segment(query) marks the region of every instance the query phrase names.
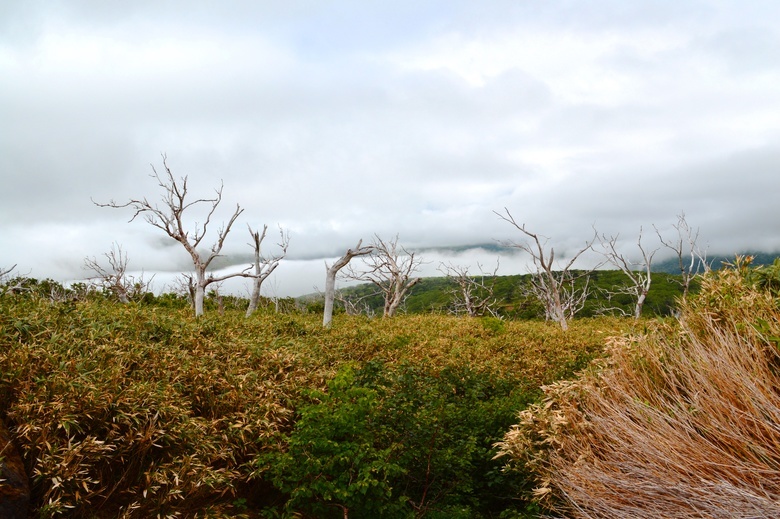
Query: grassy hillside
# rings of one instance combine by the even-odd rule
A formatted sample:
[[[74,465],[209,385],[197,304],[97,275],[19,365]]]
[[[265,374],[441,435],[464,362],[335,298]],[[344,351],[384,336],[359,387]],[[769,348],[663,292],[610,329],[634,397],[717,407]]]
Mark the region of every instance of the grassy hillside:
[[[211,312],[199,320],[162,298],[155,304],[118,305],[95,295],[80,301],[54,303],[43,297],[6,294],[0,298],[0,410],[22,455],[32,486],[32,517],[378,517],[519,517],[536,506],[516,497],[531,483],[528,475],[502,472],[493,447],[513,422],[517,413],[541,396],[540,386],[569,376],[601,354],[605,338],[635,326],[634,322],[606,318],[577,320],[566,335],[554,324],[461,318],[439,315],[409,315],[386,321],[337,315],[332,329],[322,329],[320,314],[259,314],[246,321],[241,310]]]

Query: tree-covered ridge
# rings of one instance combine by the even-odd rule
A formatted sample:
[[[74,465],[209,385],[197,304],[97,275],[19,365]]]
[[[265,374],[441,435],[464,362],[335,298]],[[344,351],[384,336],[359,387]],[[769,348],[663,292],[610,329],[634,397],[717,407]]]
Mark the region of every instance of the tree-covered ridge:
[[[522,289],[529,281],[531,274],[485,277],[484,282],[492,286],[495,305],[500,315],[507,318],[532,319],[543,317],[543,309],[537,299]],[[604,313],[618,313],[622,315],[630,315],[633,308],[633,302],[627,294],[608,295],[626,283],[625,275],[616,270],[598,270],[590,273],[589,296],[578,316],[590,317]],[[447,313],[452,309],[453,291],[456,287],[452,279],[445,277],[429,277],[421,280],[411,291],[403,306],[403,310],[409,313]],[[652,283],[643,311],[644,316],[663,316],[672,314],[677,300],[683,294],[679,275],[658,272],[653,274]],[[371,285],[365,284],[341,289],[343,297],[352,301],[361,301],[364,309],[368,308],[374,311],[381,310],[382,299]]]
[[[708,255],[705,260],[712,270],[716,270],[720,268],[724,265],[732,263],[736,256],[747,257],[753,258],[751,264],[755,267],[772,265],[775,260],[780,256],[780,252],[772,252],[748,251],[728,256],[724,255]],[[670,258],[662,261],[654,261],[652,267],[654,272],[663,272],[671,274],[680,274],[679,261],[675,258]]]

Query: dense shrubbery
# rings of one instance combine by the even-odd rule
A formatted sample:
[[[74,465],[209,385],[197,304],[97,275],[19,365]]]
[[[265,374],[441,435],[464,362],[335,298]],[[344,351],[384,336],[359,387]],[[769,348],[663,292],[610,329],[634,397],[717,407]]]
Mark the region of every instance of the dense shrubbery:
[[[777,516],[780,499],[780,396],[780,312],[778,306],[780,263],[755,269],[744,262],[703,279],[700,293],[682,306],[682,322],[578,318],[565,334],[554,324],[420,314],[375,320],[338,314],[331,329],[322,329],[320,314],[263,312],[245,320],[240,302],[223,299],[223,315],[215,310],[196,320],[182,296],[150,296],[125,306],[79,285],[69,291],[51,281],[30,282],[22,293],[0,295],[0,411],[20,449],[32,484],[34,517],[132,517],[535,517],[541,505],[574,517]],[[500,439],[505,457],[493,459]],[[589,365],[580,378],[561,383]],[[504,436],[522,409],[520,423]],[[515,471],[501,470],[508,459]]]
[[[502,464],[494,460],[493,442],[507,429],[518,409],[524,408],[533,393],[518,387],[516,379],[500,378],[462,366],[450,366],[438,370],[427,364],[390,367],[383,363],[372,361],[358,369],[346,364],[330,383],[327,392],[310,394],[314,401],[300,409],[300,418],[290,436],[287,451],[266,458],[274,485],[290,495],[287,511],[303,511],[320,518],[344,516],[344,511],[355,517],[489,517],[514,508],[512,502],[527,478],[502,471]]]
[[[654,327],[632,338],[612,341],[612,354],[574,381],[547,386],[545,400],[520,414],[521,421],[504,439],[502,449],[520,471],[537,473],[536,497],[557,512],[573,518],[610,517],[664,518],[685,517],[780,517],[780,314],[777,297],[778,265],[753,269],[741,258],[733,267],[704,277],[699,295],[682,305],[681,323]]]
[[[3,344],[0,398],[28,466],[39,516],[113,517],[132,512],[138,517],[200,509],[214,502],[214,493],[233,492],[242,481],[241,464],[248,462],[285,423],[294,393],[291,382],[272,387],[276,399],[262,398],[271,384],[292,360],[280,352],[264,352],[263,345],[237,344],[226,350],[213,338],[221,332],[216,321],[195,322],[178,312],[145,312],[136,307],[93,304],[50,305],[27,302],[22,305],[5,305],[2,316]]]
[[[360,517],[363,488],[388,517],[442,513],[492,517],[524,510],[523,501],[507,501],[524,482],[523,476],[501,474],[490,447],[512,423],[515,412],[538,395],[538,386],[572,374],[601,352],[602,339],[629,324],[614,319],[580,320],[564,335],[555,325],[435,316],[404,316],[386,321],[338,315],[331,330],[322,329],[320,315],[260,314],[246,320],[240,311],[211,312],[196,320],[189,309],[136,303],[121,305],[102,298],[53,302],[48,298],[7,295],[0,297],[0,409],[23,456],[32,484],[34,517],[250,517],[320,513],[315,504],[335,503],[355,508],[350,517]],[[315,443],[312,457],[300,458],[307,441]],[[356,481],[340,481],[336,474],[355,474]],[[347,459],[350,469],[343,473],[339,459]]]

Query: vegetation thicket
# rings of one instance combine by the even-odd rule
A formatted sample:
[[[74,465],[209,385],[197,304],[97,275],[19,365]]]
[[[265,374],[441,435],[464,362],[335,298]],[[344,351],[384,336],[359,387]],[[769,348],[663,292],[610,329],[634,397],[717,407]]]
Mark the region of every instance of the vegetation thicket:
[[[527,408],[501,444],[502,455],[508,456],[519,471],[536,473],[535,497],[554,513],[574,518],[780,517],[780,415],[780,263],[758,269],[750,268],[749,259],[739,258],[731,267],[703,276],[699,295],[682,303],[680,322],[655,325],[643,333],[611,340],[610,355],[596,363],[575,380],[547,385],[544,400]]]
[[[336,315],[332,329],[324,329],[319,314],[258,312],[248,319],[225,300],[224,313],[210,312],[196,319],[181,300],[167,296],[129,304],[114,303],[99,293],[57,303],[28,291],[0,296],[0,408],[31,479],[33,517],[500,517],[517,517],[535,507],[518,496],[531,481],[523,474],[503,471],[494,448],[520,411],[540,396],[539,386],[572,375],[601,354],[605,337],[622,333],[633,321],[606,318],[578,320],[565,335],[553,323],[505,321],[493,318],[466,319],[440,315],[410,315],[373,320],[358,316]]]
[[[115,518],[178,517],[424,518],[518,518],[550,513],[574,517],[777,517],[780,511],[780,262],[756,269],[740,257],[733,266],[702,276],[698,292],[681,301],[679,319],[578,318],[565,333],[555,322],[458,317],[433,313],[378,319],[338,314],[330,328],[323,328],[319,313],[273,312],[271,305],[246,319],[244,302],[229,297],[219,298],[219,309],[196,319],[184,297],[148,295],[128,304],[114,302],[110,294],[75,285],[66,291],[49,280],[13,284],[24,289],[0,293],[0,415],[21,455],[31,484],[33,517]]]

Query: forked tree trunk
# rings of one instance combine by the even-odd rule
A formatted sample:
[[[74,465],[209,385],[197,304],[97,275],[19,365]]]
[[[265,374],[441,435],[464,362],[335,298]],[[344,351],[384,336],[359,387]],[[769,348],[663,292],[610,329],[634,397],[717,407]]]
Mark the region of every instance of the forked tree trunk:
[[[391,317],[395,316],[397,310],[403,301],[405,296],[412,287],[421,281],[421,278],[416,278],[408,282],[404,283],[404,280],[399,278],[395,281],[393,290],[389,297],[386,297],[386,300],[384,308],[384,317]]]
[[[268,226],[264,225],[262,232],[255,231],[248,225],[249,232],[253,242],[252,245],[254,249],[254,271],[251,276],[253,279],[253,288],[250,300],[245,316],[250,317],[258,308],[261,295],[261,290],[263,282],[267,279],[278,266],[280,262],[286,255],[289,242],[289,235],[280,227],[281,242],[277,244],[281,249],[281,254],[267,258],[262,255],[261,250],[262,243],[265,238]]]
[[[373,248],[369,246],[361,247],[362,240],[360,240],[354,250],[350,249],[330,267],[326,271],[325,293],[323,322],[323,326],[327,328],[331,326],[335,296],[335,282],[338,272],[350,262],[354,257],[368,254],[372,252]]]

